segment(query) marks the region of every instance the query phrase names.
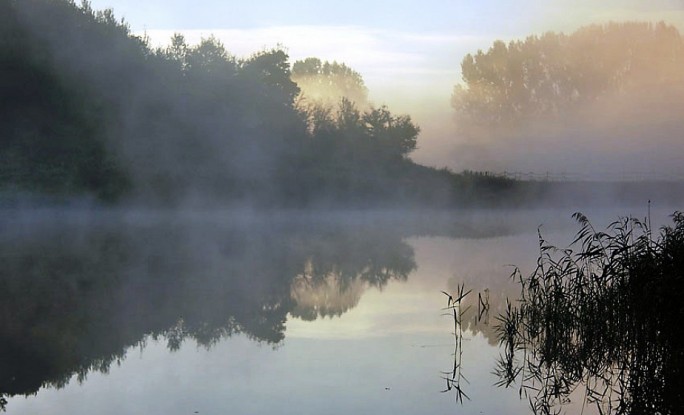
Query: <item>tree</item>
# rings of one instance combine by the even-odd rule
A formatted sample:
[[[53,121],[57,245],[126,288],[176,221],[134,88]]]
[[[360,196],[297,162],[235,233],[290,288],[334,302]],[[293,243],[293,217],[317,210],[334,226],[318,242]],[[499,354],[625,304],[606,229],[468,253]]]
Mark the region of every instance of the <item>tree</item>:
[[[645,90],[656,92],[684,83],[684,40],[674,27],[659,23],[654,25],[646,23],[612,23],[604,25],[593,25],[582,28],[570,35],[559,34],[551,32],[506,44],[502,41],[495,41],[489,51],[466,55],[461,64],[463,84],[455,86],[452,97],[452,105],[459,121],[484,126],[500,126],[558,117],[600,100],[610,100],[616,97],[624,101],[626,97],[642,96]]]
[[[235,59],[229,55],[224,46],[219,40],[212,36],[208,38],[203,38],[199,44],[187,50],[184,56],[184,63],[190,73],[196,72],[211,73],[225,75],[230,75],[234,73],[236,64]],[[184,41],[175,46],[179,53],[183,52],[184,48]],[[178,39],[176,34],[173,40],[180,43],[183,39]],[[174,47],[172,42],[172,48]]]
[[[3,69],[3,76],[0,82],[0,164],[0,187],[50,193],[73,194],[91,192],[103,199],[113,199],[121,195],[129,186],[128,178],[116,156],[109,151],[106,110],[110,108],[104,94],[95,94],[89,86],[92,74],[99,71],[95,69],[86,74],[80,71],[78,79],[69,75],[72,68],[81,69],[76,59],[69,59],[76,44],[84,54],[93,46],[104,44],[121,46],[120,40],[128,35],[127,26],[115,20],[110,12],[93,13],[86,2],[81,9],[67,2],[22,1],[14,2],[3,0],[0,4],[0,65]],[[120,48],[119,53],[130,53],[134,67],[139,45],[133,45],[130,49]],[[58,51],[51,47],[60,40],[65,40]],[[87,42],[76,42],[80,34],[86,34]],[[81,28],[79,34],[72,32],[72,26]],[[25,24],[29,19],[35,19],[34,25]]]
[[[269,89],[278,91],[285,104],[292,105],[296,96],[300,93],[300,89],[296,83],[291,79],[291,74],[288,60],[288,56],[282,49],[274,49],[256,54],[242,63],[241,71],[256,80],[260,82]]]
[[[360,111],[354,103],[344,97],[335,112],[324,106],[314,106],[308,113],[308,121],[314,141],[318,143],[317,151],[322,155],[333,152],[339,155],[345,155],[359,161],[365,162],[372,161],[380,164],[405,159],[411,151],[415,149],[420,128],[414,124],[408,115],[394,116],[386,106]],[[348,160],[346,164],[353,165],[353,160]]]
[[[335,108],[343,97],[361,107],[368,106],[367,97],[368,91],[360,74],[342,63],[323,61],[317,58],[310,57],[294,63],[292,70],[292,80],[298,84],[301,91],[301,96],[307,104],[320,104]]]
[[[176,62],[178,63],[178,68],[182,70],[186,69],[187,65],[188,48],[184,35],[175,32],[171,39],[170,45],[163,49],[158,50],[158,54],[164,57],[166,60]]]
[[[364,114],[362,118],[368,133],[369,139],[376,144],[380,156],[387,156],[394,159],[403,158],[407,157],[409,153],[416,148],[417,137],[419,133],[420,129],[412,123],[410,116],[406,115],[397,116],[393,116],[385,106],[372,109]]]
[[[398,171],[414,167],[406,156],[415,148],[418,130],[409,117],[392,115],[387,108],[368,108],[366,88],[360,75],[345,65],[312,58],[290,65],[287,53],[281,49],[263,50],[245,59],[234,58],[216,37],[204,38],[198,45],[189,45],[183,35],[175,33],[167,47],[152,49],[146,39],[132,35],[124,20],[117,20],[112,11],[96,12],[86,3],[79,7],[71,0],[0,0],[0,60],[4,71],[0,99],[0,188],[73,195],[87,193],[106,199],[121,197],[164,204],[180,203],[189,198],[210,203],[301,204],[325,194],[322,198],[363,200],[370,194],[376,201],[392,192],[400,193]],[[319,100],[312,98],[312,91],[325,92]]]

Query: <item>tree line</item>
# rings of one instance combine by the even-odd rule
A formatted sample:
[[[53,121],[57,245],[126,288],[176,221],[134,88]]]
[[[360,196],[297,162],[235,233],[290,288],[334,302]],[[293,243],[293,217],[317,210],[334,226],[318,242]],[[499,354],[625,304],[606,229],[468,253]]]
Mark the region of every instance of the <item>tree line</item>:
[[[596,109],[599,102],[603,108],[618,107],[626,101],[643,108],[656,105],[659,111],[673,111],[665,104],[684,101],[684,39],[675,27],[661,22],[656,24],[640,22],[613,23],[585,26],[570,34],[550,32],[508,42],[496,40],[488,50],[466,55],[461,62],[462,83],[454,87],[451,102],[457,117],[457,121],[464,129],[470,126],[508,127],[521,125],[527,122],[537,123],[567,117],[588,108]]]
[[[236,58],[214,37],[204,38],[198,45],[189,45],[181,34],[174,35],[168,47],[152,48],[146,38],[133,35],[124,20],[117,20],[112,10],[94,11],[87,1],[79,5],[67,0],[0,0],[0,61],[3,66],[0,129],[0,189],[7,191],[33,191],[51,194],[94,194],[103,200],[131,199],[163,204],[175,204],[189,201],[302,206],[322,200],[378,202],[382,199],[418,199],[401,183],[426,170],[410,161],[408,155],[415,148],[419,129],[408,115],[393,115],[387,107],[370,107],[365,99],[367,91],[359,74],[343,64],[323,62],[313,57],[290,65],[287,53],[280,49],[262,50],[246,58]],[[432,174],[436,195],[450,186],[444,175],[434,170]]]
[[[245,58],[236,58],[213,36],[193,46],[177,33],[167,47],[151,47],[147,38],[133,35],[125,21],[117,19],[112,10],[94,11],[86,0],[78,5],[72,0],[0,0],[0,191],[64,195],[94,195],[102,201],[136,201],[163,205],[187,203],[252,204],[263,206],[297,206],[355,204],[426,204],[433,206],[503,201],[517,203],[539,193],[539,186],[468,172],[458,174],[415,164],[408,156],[416,147],[420,129],[408,115],[393,114],[386,106],[374,107],[368,103],[368,92],[361,75],[341,62],[325,62],[313,57],[290,64],[288,54],[282,49],[261,50]],[[604,100],[610,104],[645,99],[643,107],[669,114],[677,109],[651,104],[667,102],[684,103],[684,42],[675,28],[664,24],[616,23],[585,27],[570,35],[550,33],[508,43],[496,41],[489,51],[466,55],[461,65],[464,83],[455,88],[452,100],[459,128],[491,134],[493,130],[563,118]]]

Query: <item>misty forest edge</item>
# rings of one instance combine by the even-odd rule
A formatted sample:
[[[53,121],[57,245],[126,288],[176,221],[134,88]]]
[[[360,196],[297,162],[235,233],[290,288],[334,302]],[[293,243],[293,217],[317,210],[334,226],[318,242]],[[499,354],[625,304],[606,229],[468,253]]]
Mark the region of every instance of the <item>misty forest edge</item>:
[[[146,39],[132,35],[126,22],[117,20],[112,10],[94,11],[87,2],[35,0],[0,0],[0,61],[3,69],[0,120],[0,195],[6,204],[24,196],[51,201],[65,198],[91,196],[102,202],[142,201],[159,205],[176,205],[187,202],[285,207],[388,205],[446,207],[474,205],[527,205],[580,190],[590,194],[612,192],[617,198],[631,196],[642,205],[649,196],[650,184],[559,183],[519,181],[493,174],[465,171],[459,174],[414,163],[408,156],[416,147],[419,129],[407,115],[393,115],[386,106],[374,107],[365,102],[367,92],[360,75],[343,64],[324,62],[314,58],[289,64],[287,52],[277,49],[260,51],[245,59],[234,58],[213,36],[192,47],[178,34],[167,48],[151,48]],[[565,116],[590,101],[628,90],[640,91],[641,84],[620,72],[622,78],[578,75],[587,84],[553,81],[559,65],[539,60],[550,43],[561,50],[572,50],[574,38],[612,38],[622,34],[651,35],[639,46],[648,50],[650,42],[666,43],[669,66],[649,78],[667,85],[682,74],[671,70],[684,64],[684,41],[673,26],[627,23],[587,27],[569,36],[550,34],[507,44],[497,41],[488,52],[465,56],[462,65],[465,86],[456,86],[452,99],[460,129],[473,131],[484,125],[507,129],[513,124],[533,123],[535,119]],[[305,91],[311,82],[336,87],[341,100],[326,102]],[[512,79],[517,64],[520,68],[538,67],[552,78],[533,81]],[[669,190],[669,198],[684,192]],[[562,203],[577,199],[569,195]]]
[[[615,197],[643,203],[653,190],[650,183],[629,184],[522,182],[486,173],[466,172],[458,174],[415,164],[407,156],[416,148],[419,129],[408,117],[368,105],[362,77],[344,65],[311,58],[290,66],[284,50],[265,50],[243,60],[233,58],[214,37],[191,47],[177,34],[168,48],[153,50],[110,11],[94,12],[85,1],[80,7],[69,1],[0,0],[0,62],[4,71],[0,121],[0,207],[9,195],[44,195],[49,201],[89,194],[106,203],[133,201],[170,205],[188,202],[229,204],[247,202],[262,206],[309,206],[318,204],[439,206],[535,204],[548,196],[564,203],[581,195],[611,191]],[[674,214],[675,228],[663,228],[663,239],[653,242],[649,229],[633,242],[629,221],[612,224],[618,236],[593,231],[585,218],[581,217],[583,250],[577,258],[610,271],[600,275],[618,281],[596,285],[604,291],[586,292],[569,283],[597,275],[582,268],[553,268],[577,262],[567,253],[558,263],[545,253],[556,250],[540,241],[540,271],[521,281],[523,288],[549,282],[549,293],[528,298],[509,322],[518,323],[506,344],[512,353],[521,351],[525,342],[546,347],[532,356],[551,355],[546,362],[567,366],[573,376],[579,365],[566,357],[601,355],[591,347],[608,345],[608,353],[616,350],[606,337],[626,332],[621,341],[630,359],[625,365],[640,366],[642,356],[656,375],[630,384],[648,386],[649,395],[626,394],[616,413],[641,413],[640,405],[674,414],[681,399],[681,351],[669,328],[682,316],[680,298],[684,217]],[[532,93],[501,70],[500,63],[518,61],[524,52],[546,43],[562,49],[573,43],[569,39],[591,33],[651,33],[658,44],[668,38],[674,68],[684,62],[682,37],[666,25],[628,24],[586,28],[568,37],[550,34],[508,44],[496,42],[488,52],[469,55],[463,60],[465,86],[456,86],[452,102],[462,129],[472,133],[485,125],[507,129],[542,118],[562,117],[592,100],[644,92],[628,75],[625,79],[580,77],[591,84],[540,82]],[[187,336],[208,345],[220,337],[241,331],[256,339],[276,343],[283,339],[283,325],[288,312],[311,319],[328,314],[279,300],[291,294],[290,280],[273,271],[273,284],[264,285],[264,299],[273,318],[263,321],[249,313],[221,310],[213,315],[236,314],[237,318],[211,326],[192,313],[169,330],[171,318],[154,321],[134,320],[141,332],[166,339],[171,350]],[[80,379],[95,368],[104,372],[131,345],[143,342],[134,331],[89,357],[77,356],[70,347],[50,350],[62,358],[36,372],[44,377],[26,378],[0,393],[0,409],[6,402],[3,395],[32,393],[46,383],[61,387],[77,372]],[[405,279],[415,267],[412,250],[397,236],[384,244],[355,236],[344,245],[380,259],[376,268],[388,272],[361,274],[362,255],[351,255],[346,281],[362,276],[380,288],[391,279]],[[596,330],[600,342],[574,344],[565,325],[538,342],[539,331],[519,332],[542,311],[533,300],[567,316],[578,300],[564,291],[569,285],[587,301],[574,329],[583,334]],[[96,251],[117,264],[124,257],[134,264],[144,256],[133,254],[127,239],[135,231],[114,238],[108,231],[94,237]],[[288,259],[306,257],[308,246],[290,241],[289,237],[273,242],[296,250],[272,257],[274,271],[305,262]],[[332,103],[303,93],[307,83],[335,82],[346,98]],[[56,295],[74,299],[69,290],[92,289],[89,275],[75,274]],[[35,264],[34,271],[75,265],[57,255]],[[668,86],[684,73],[671,73],[668,65],[663,73],[647,76]],[[605,330],[604,321],[595,315],[616,315],[606,323],[628,324],[631,330]],[[619,300],[628,312],[596,313],[596,306],[608,306]],[[325,250],[317,256],[324,271],[335,263]],[[9,272],[21,272],[26,258],[16,255]],[[668,184],[670,200],[680,200],[683,188]],[[660,300],[644,312],[643,295]],[[58,246],[67,258],[78,244]],[[539,412],[553,409],[543,393]],[[657,342],[640,337],[650,327]],[[44,240],[35,247],[27,242],[26,252],[43,249]],[[53,327],[47,323],[41,335],[54,335]],[[93,333],[107,326],[93,319]],[[246,245],[240,236],[233,236],[235,246]],[[168,238],[172,249],[183,238]],[[258,301],[247,310],[265,310]],[[86,303],[76,310],[89,315]],[[44,279],[46,290],[52,290],[52,281]],[[160,274],[173,266],[161,263]],[[187,292],[181,278],[178,292]],[[25,369],[16,358],[17,373]],[[649,346],[629,349],[632,344]]]

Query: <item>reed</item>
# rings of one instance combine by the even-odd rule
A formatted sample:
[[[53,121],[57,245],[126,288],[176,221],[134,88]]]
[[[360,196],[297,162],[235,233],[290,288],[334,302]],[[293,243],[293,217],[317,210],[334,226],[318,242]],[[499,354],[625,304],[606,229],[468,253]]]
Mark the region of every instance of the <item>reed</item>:
[[[529,399],[534,414],[558,413],[569,400],[579,395],[584,399],[583,408],[592,404],[600,414],[677,414],[684,400],[684,349],[679,343],[677,330],[684,316],[684,213],[674,212],[672,226],[662,228],[658,240],[653,240],[649,220],[622,218],[614,222],[604,231],[597,231],[586,217],[579,213],[574,215],[580,226],[574,241],[567,249],[560,249],[547,243],[540,234],[537,267],[529,276],[523,276],[518,268],[511,275],[521,284],[520,298],[498,317],[498,336],[503,350],[495,371],[500,379],[498,385],[508,387],[518,383],[521,396]]]
[[[445,314],[453,318],[454,324],[454,339],[455,349],[453,355],[454,359],[452,371],[442,372],[442,377],[446,383],[446,388],[440,392],[444,393],[454,391],[456,395],[456,401],[463,404],[463,398],[470,399],[463,389],[462,382],[469,383],[467,379],[462,372],[462,360],[463,356],[462,343],[463,334],[462,325],[463,318],[470,308],[470,306],[463,308],[461,303],[471,290],[466,291],[463,284],[458,287],[457,292],[455,296],[443,291],[441,292],[447,296],[447,305]]]

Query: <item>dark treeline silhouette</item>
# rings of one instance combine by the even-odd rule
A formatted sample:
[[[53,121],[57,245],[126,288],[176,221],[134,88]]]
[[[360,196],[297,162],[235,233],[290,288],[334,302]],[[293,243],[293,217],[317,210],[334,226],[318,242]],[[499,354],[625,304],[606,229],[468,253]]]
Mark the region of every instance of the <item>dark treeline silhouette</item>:
[[[3,253],[3,266],[0,272],[0,397],[36,393],[42,386],[62,387],[75,376],[82,381],[90,371],[107,372],[111,364],[123,358],[130,347],[139,346],[152,339],[164,340],[175,351],[186,338],[208,347],[223,338],[240,333],[256,341],[274,345],[284,341],[287,314],[309,320],[326,316],[338,316],[356,305],[364,291],[372,287],[381,288],[393,280],[403,281],[416,266],[412,248],[402,240],[402,233],[393,228],[362,223],[344,225],[327,221],[288,220],[257,222],[246,219],[230,220],[217,215],[188,217],[114,213],[87,217],[58,213],[52,214],[34,214],[1,224],[0,249]]]
[[[101,200],[159,205],[202,205],[279,207],[420,206],[435,207],[536,204],[559,185],[523,182],[480,173],[459,173],[418,165],[408,157],[416,147],[420,129],[408,115],[393,115],[386,106],[374,107],[367,102],[367,91],[360,74],[343,64],[310,58],[290,64],[286,53],[281,49],[264,50],[238,60],[214,37],[205,38],[198,45],[189,45],[181,34],[173,35],[169,47],[152,48],[144,37],[133,36],[125,22],[117,20],[112,10],[94,11],[86,1],[79,6],[68,0],[0,0],[0,63],[2,70],[0,105],[0,189],[3,205],[16,198],[94,196]],[[643,29],[659,38],[677,33],[664,26]],[[472,61],[476,69],[490,59],[485,55]],[[597,191],[589,186],[583,186],[588,195]]]
[[[111,56],[105,60],[105,50],[116,50],[121,58],[138,54],[141,47],[128,39],[126,29],[113,20],[111,13],[101,13],[98,17],[84,18],[90,12],[55,2],[19,2],[4,0],[0,2],[0,64],[2,71],[0,102],[0,182],[4,186],[34,189],[41,191],[72,192],[87,190],[108,198],[120,193],[128,186],[127,178],[117,160],[107,148],[108,134],[113,134],[111,119],[115,114],[109,110],[114,103],[111,97],[104,96],[106,88],[98,88],[99,95],[94,93],[95,82],[118,84],[121,89],[133,87],[128,79],[120,80],[117,73],[118,57]],[[131,60],[129,74],[140,70],[142,59]],[[92,61],[92,67],[85,66],[84,55],[101,57]],[[71,71],[59,71],[60,67],[69,65]],[[79,41],[87,36],[89,42]]]
[[[234,58],[215,37],[204,38],[198,45],[188,45],[182,35],[174,35],[168,48],[150,48],[145,38],[133,36],[125,22],[117,20],[112,10],[94,11],[86,1],[79,6],[68,0],[0,0],[0,60],[3,70],[0,109],[0,188],[5,194],[24,191],[57,195],[94,195],[103,200],[127,200],[168,205],[187,203],[252,204],[263,206],[291,206],[413,203],[443,205],[457,200],[454,189],[458,175],[414,164],[407,156],[415,148],[419,129],[407,115],[393,115],[386,107],[372,108],[365,101],[367,92],[360,75],[343,64],[323,62],[314,58],[295,63],[293,74],[285,51],[278,49],[260,51],[245,59]],[[317,99],[314,90],[325,87],[337,95],[335,105]],[[302,83],[303,95],[295,80]]]
[[[677,330],[684,314],[681,298],[684,293],[684,215],[676,212],[673,216],[674,225],[662,228],[660,236],[654,240],[648,221],[624,219],[615,222],[605,231],[596,231],[586,217],[580,214],[575,215],[582,226],[574,243],[579,249],[557,249],[540,238],[540,254],[537,268],[529,277],[514,273],[522,288],[521,297],[500,316],[499,336],[504,352],[497,368],[502,385],[509,386],[519,380],[521,395],[527,396],[535,413],[558,413],[563,405],[575,397],[596,405],[598,414],[677,414],[681,411],[684,387],[684,350]]]
[[[270,183],[290,183],[283,173],[304,145],[306,126],[292,103],[299,90],[290,79],[287,56],[280,50],[265,51],[242,61],[234,59],[215,38],[209,38],[190,48],[179,35],[174,37],[172,45],[165,50],[153,50],[141,39],[131,35],[126,24],[115,19],[112,11],[95,12],[85,2],[80,8],[69,1],[3,1],[3,38],[10,44],[2,48],[3,59],[11,63],[10,80],[13,96],[4,95],[3,107],[13,107],[15,112],[3,120],[3,153],[10,163],[3,163],[5,185],[60,192],[92,191],[107,199],[129,194],[163,202],[174,202],[194,195],[209,195],[223,201],[239,198],[249,189],[255,192]]]

